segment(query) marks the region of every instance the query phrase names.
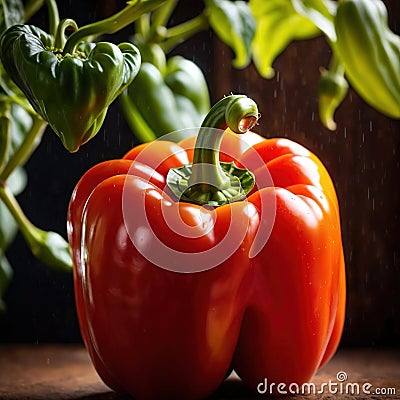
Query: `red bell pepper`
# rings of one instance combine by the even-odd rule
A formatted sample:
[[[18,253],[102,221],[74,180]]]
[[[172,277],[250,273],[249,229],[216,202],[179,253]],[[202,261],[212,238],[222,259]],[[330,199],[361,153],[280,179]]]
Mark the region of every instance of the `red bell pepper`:
[[[307,149],[287,139],[266,139],[250,131],[257,120],[258,112],[254,102],[243,96],[228,96],[215,105],[205,119],[193,151],[194,137],[184,140],[178,144],[160,140],[135,147],[121,159],[100,163],[84,174],[73,192],[68,212],[68,235],[73,258],[76,302],[82,335],[95,367],[102,379],[113,389],[129,393],[138,399],[157,399],[162,398],[197,399],[212,394],[232,367],[245,383],[255,389],[261,382],[295,384],[306,382],[335,352],[342,333],[345,303],[345,276],[338,204],[332,181],[322,163]],[[224,128],[228,126],[240,135],[212,128]]]

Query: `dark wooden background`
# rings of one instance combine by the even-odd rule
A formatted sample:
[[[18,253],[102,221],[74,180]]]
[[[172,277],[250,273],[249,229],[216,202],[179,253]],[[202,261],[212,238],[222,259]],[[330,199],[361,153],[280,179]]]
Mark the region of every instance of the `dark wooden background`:
[[[342,345],[398,346],[400,342],[400,187],[400,122],[386,117],[372,109],[351,91],[337,113],[338,129],[334,132],[327,131],[319,122],[316,90],[320,66],[328,66],[331,51],[322,38],[291,44],[275,63],[276,77],[271,80],[263,80],[251,66],[241,71],[231,68],[232,52],[209,32],[204,32],[176,49],[175,53],[184,55],[200,65],[207,77],[214,102],[229,92],[245,93],[257,101],[262,117],[257,131],[267,137],[283,136],[299,142],[317,154],[328,168],[336,186],[340,203],[342,227],[346,261],[348,297],[346,322]],[[49,270],[33,259],[19,235],[8,253],[15,271],[14,279],[6,294],[8,311],[0,317],[0,342],[42,342],[53,341],[71,342],[80,341],[74,306],[72,276]],[[75,184],[84,171],[99,161],[120,156],[135,143],[116,103],[111,108],[102,131],[76,155],[67,154],[54,134],[48,130],[41,144],[27,165],[29,185],[20,198],[21,204],[35,224],[43,228],[56,230],[66,236],[65,219],[69,197]],[[123,6],[123,1],[73,1],[59,3],[61,16],[75,18],[80,25],[108,15]],[[189,18],[201,9],[202,1],[187,2],[182,1],[175,15],[175,22]],[[390,15],[390,27],[400,33],[400,1],[386,0]],[[127,28],[112,40],[126,39],[131,32]],[[38,15],[36,24],[46,27],[46,15]]]

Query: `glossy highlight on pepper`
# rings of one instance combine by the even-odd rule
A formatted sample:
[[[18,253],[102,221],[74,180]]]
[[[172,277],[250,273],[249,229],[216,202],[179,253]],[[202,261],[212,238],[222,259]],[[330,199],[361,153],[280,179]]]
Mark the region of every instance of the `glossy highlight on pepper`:
[[[176,143],[160,140],[135,147],[121,159],[100,163],[84,174],[73,192],[68,212],[68,236],[74,264],[75,297],[82,335],[97,372],[110,387],[140,399],[174,398],[199,399],[210,395],[223,381],[232,367],[245,383],[254,389],[267,377],[268,382],[301,383],[309,380],[318,369],[332,357],[338,345],[343,327],[345,302],[345,275],[338,203],[334,187],[327,171],[316,156],[300,145],[284,138],[266,139],[251,131],[237,135],[228,129],[222,136],[217,162],[233,162],[237,167],[249,169],[255,178],[255,186],[243,199],[213,207],[181,201],[167,188],[166,179],[169,170],[194,162],[195,136]],[[239,245],[212,268],[189,272],[198,255],[222,243],[228,231]],[[164,258],[165,269],[147,259],[160,242],[174,251],[192,257],[193,263],[186,263],[180,273],[166,267],[171,260]],[[251,254],[258,232],[271,227],[271,233],[259,251]],[[273,181],[263,179],[266,168]],[[223,109],[215,106],[213,113],[222,113]],[[236,114],[241,119],[247,106]],[[219,173],[216,161],[214,172]],[[226,106],[230,99],[220,103]]]

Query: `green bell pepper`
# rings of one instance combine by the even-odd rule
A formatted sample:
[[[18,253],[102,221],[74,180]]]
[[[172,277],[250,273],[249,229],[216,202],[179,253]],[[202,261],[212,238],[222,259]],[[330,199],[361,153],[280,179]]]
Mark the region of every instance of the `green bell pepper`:
[[[0,44],[0,57],[6,71],[25,95],[36,112],[47,121],[69,151],[75,152],[98,132],[104,120],[108,107],[134,79],[140,67],[140,53],[132,43],[122,43],[117,46],[111,43],[101,42],[96,44],[84,43],[71,53],[67,53],[58,47],[54,38],[37,27],[26,25],[14,25],[3,34]]]
[[[143,142],[151,141],[165,134],[174,132],[168,139],[179,142],[185,135],[184,129],[188,128],[199,127],[210,108],[210,99],[206,80],[201,70],[195,63],[180,56],[174,56],[165,62],[165,55],[158,45],[144,46],[138,44],[143,60],[140,70],[136,78],[121,97],[122,104],[125,116],[132,130],[138,139]]]

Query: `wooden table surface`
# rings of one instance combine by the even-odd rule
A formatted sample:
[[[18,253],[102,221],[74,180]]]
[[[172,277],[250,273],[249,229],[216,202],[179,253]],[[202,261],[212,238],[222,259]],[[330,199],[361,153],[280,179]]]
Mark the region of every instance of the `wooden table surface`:
[[[14,344],[10,345],[2,344],[0,348],[0,400],[68,400],[72,399],[91,400],[126,400],[130,397],[112,392],[108,387],[101,382],[92,366],[85,349],[79,345],[26,345]],[[325,383],[333,382],[332,391],[336,388],[338,393],[329,392],[327,385],[322,395],[314,396],[301,395],[293,396],[279,396],[272,399],[298,400],[310,398],[361,400],[359,399],[400,399],[400,349],[341,349],[333,359],[317,373],[313,381],[317,390]],[[231,375],[210,399],[261,399],[246,388],[235,375]],[[342,390],[336,376],[341,372],[346,372],[347,380],[343,381]],[[364,387],[371,391],[370,395],[363,393],[362,388],[365,383],[372,385]],[[376,393],[379,391],[389,393],[384,395]],[[360,390],[360,394],[356,394],[357,386]]]

